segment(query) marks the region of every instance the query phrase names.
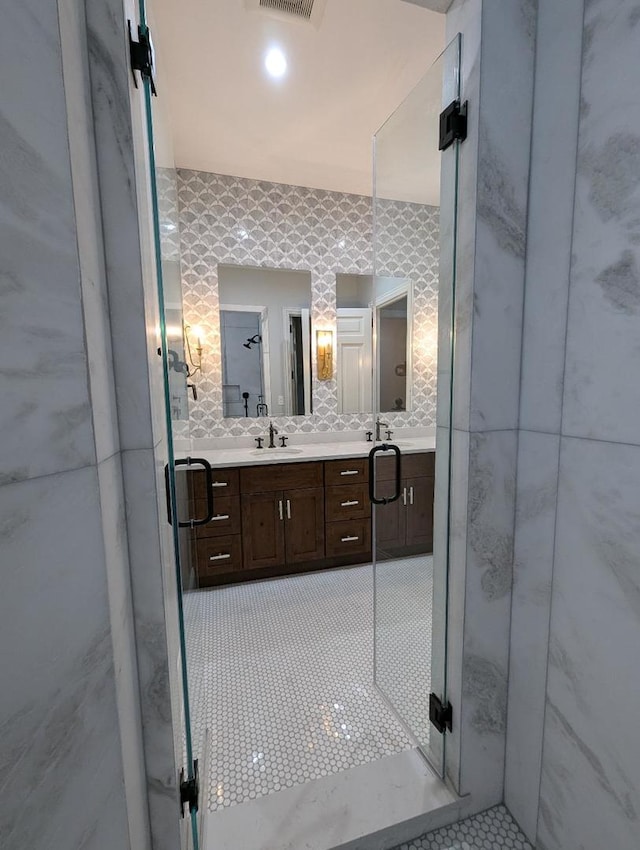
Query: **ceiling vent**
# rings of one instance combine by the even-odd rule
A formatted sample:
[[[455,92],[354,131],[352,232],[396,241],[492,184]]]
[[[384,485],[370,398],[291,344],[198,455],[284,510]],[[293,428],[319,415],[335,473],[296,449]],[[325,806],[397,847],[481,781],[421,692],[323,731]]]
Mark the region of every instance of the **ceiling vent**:
[[[245,7],[251,11],[259,11],[284,21],[296,20],[303,23],[309,22],[318,28],[326,5],[326,0],[245,0]]]
[[[279,12],[308,20],[310,21],[315,0],[260,0],[260,7],[264,9],[274,10]]]

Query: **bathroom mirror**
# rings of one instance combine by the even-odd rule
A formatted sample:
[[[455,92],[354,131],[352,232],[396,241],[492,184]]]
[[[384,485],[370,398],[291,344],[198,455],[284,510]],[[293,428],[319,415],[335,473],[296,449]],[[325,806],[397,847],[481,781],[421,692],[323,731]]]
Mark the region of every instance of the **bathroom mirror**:
[[[305,415],[312,412],[311,393],[311,278],[309,272],[222,265],[218,269],[223,409],[223,415],[228,418]]]
[[[380,412],[399,412],[411,409],[412,343],[413,286],[407,279],[367,275],[337,274],[336,280],[337,328],[337,376],[339,413],[370,413],[373,408],[373,332],[377,337],[376,365],[378,408]]]

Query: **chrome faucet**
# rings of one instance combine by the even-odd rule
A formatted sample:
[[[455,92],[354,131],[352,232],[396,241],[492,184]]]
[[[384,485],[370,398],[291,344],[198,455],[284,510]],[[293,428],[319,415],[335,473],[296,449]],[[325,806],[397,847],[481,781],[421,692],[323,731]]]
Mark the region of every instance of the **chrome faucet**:
[[[381,439],[381,428],[389,428],[389,424],[381,421],[379,415],[376,418],[375,426],[376,432],[375,430],[376,436],[376,442],[379,442]]]
[[[274,427],[272,422],[270,420],[269,431],[269,448],[276,448],[274,441],[274,436],[278,434],[278,429]]]

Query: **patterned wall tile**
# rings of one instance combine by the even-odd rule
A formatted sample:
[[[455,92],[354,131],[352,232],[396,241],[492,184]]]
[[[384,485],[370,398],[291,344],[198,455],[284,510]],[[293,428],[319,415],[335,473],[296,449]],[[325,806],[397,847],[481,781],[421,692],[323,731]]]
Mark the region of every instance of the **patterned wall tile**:
[[[181,169],[177,172],[185,321],[202,326],[207,340],[203,373],[198,383],[198,402],[190,401],[190,433],[193,438],[256,435],[264,432],[264,424],[255,419],[222,419],[220,335],[217,269],[219,264],[256,266],[310,271],[312,292],[311,310],[314,327],[336,328],[336,273],[369,274],[374,270],[372,198],[367,197]],[[394,201],[377,201],[375,269],[379,275],[408,277],[414,284],[414,323],[413,410],[384,416],[392,427],[435,426],[438,259],[439,247],[439,208]],[[338,430],[365,429],[371,425],[371,415],[339,415],[336,381],[320,382],[313,378],[313,415],[302,417],[274,417],[277,426],[290,433]]]

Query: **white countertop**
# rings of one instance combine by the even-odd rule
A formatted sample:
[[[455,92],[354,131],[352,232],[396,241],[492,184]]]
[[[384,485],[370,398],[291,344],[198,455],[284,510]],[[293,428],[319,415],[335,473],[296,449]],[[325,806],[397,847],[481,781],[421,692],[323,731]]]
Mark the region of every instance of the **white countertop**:
[[[196,457],[205,459],[213,466],[219,468],[280,463],[290,463],[339,459],[345,457],[366,457],[374,445],[363,440],[355,441],[295,444],[295,434],[290,440],[290,445],[285,449],[272,449],[264,448],[260,450],[246,447],[236,448],[201,449],[194,447],[188,451],[183,449],[175,452],[177,458]],[[399,447],[403,455],[435,451],[435,436],[403,437],[391,442]]]

